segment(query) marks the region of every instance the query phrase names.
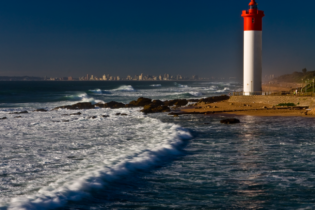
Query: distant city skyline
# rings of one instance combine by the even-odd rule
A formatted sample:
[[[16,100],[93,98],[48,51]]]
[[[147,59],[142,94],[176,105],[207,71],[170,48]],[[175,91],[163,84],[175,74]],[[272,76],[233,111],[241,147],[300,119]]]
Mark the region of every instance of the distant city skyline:
[[[65,80],[71,81],[75,80],[84,81],[170,81],[179,80],[177,81],[184,80],[208,80],[211,78],[200,77],[197,75],[187,76],[166,74],[154,75],[146,75],[142,74],[133,76],[129,75],[125,77],[118,76],[107,74],[101,75],[103,76],[98,76],[91,74],[92,75],[86,74],[88,75],[76,78],[75,78],[71,76],[67,77],[56,78],[54,77],[45,77],[44,80],[56,81]]]

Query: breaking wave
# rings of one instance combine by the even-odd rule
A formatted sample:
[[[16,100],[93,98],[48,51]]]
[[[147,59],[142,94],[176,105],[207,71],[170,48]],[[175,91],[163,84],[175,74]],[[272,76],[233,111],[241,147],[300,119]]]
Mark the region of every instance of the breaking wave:
[[[142,124],[136,124],[131,121],[126,123],[126,118],[122,123],[118,116],[109,123],[114,123],[106,126],[107,132],[111,132],[111,141],[115,140],[116,144],[111,145],[109,141],[105,147],[106,154],[102,160],[98,161],[93,161],[85,166],[81,166],[77,170],[65,175],[59,174],[56,180],[48,185],[38,190],[35,194],[15,197],[10,200],[8,210],[28,210],[51,209],[63,207],[69,202],[78,201],[89,196],[96,190],[100,190],[115,181],[138,171],[139,170],[149,170],[156,166],[161,164],[174,156],[181,154],[181,150],[185,141],[192,138],[191,134],[186,130],[174,124],[163,123],[158,120],[150,118],[143,118]],[[131,142],[121,138],[121,135],[115,136],[120,133],[115,130],[120,125],[127,129],[131,129],[142,137],[136,141]],[[81,144],[76,143],[77,147],[82,147]],[[131,133],[129,139],[136,133]],[[94,131],[91,131],[94,136]],[[92,121],[96,123],[99,121]],[[99,125],[104,124],[100,122]]]
[[[215,92],[221,93],[222,92],[226,92],[230,90],[230,89],[226,87],[227,88],[225,88],[222,90],[218,90]]]
[[[111,90],[113,91],[117,91],[128,92],[133,92],[136,90],[130,85],[125,85],[121,86],[119,88]]]
[[[200,92],[189,92],[190,95],[198,97],[204,95]]]

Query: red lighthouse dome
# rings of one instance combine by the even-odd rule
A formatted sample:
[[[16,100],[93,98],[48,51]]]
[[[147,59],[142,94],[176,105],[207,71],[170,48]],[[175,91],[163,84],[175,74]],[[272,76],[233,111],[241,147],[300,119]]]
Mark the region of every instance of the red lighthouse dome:
[[[257,31],[262,31],[262,18],[265,16],[263,11],[258,10],[258,5],[255,0],[251,0],[251,1],[249,4],[249,10],[245,10],[242,12],[242,16],[244,19],[244,31],[252,31],[250,30]]]

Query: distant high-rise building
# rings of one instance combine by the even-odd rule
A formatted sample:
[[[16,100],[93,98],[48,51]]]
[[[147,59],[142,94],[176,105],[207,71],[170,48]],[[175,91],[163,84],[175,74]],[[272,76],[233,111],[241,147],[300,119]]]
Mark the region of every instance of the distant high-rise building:
[[[90,80],[94,80],[94,76],[92,75],[91,74]]]
[[[118,75],[117,77],[117,81],[120,81],[120,77]]]
[[[72,76],[68,77],[68,81],[72,81],[74,79],[71,77]]]
[[[103,76],[103,80],[106,81],[107,81],[107,78],[105,74]]]
[[[143,74],[140,74],[139,77],[139,81],[142,81],[143,79]]]

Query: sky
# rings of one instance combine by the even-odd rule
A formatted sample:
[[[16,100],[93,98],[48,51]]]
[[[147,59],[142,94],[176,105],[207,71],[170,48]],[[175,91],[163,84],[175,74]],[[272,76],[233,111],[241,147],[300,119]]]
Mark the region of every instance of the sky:
[[[181,74],[186,76],[196,74],[202,77],[242,77],[243,59],[243,20],[241,16],[242,10],[247,10],[250,0],[227,0],[223,1],[205,0],[95,0],[11,0],[9,1],[0,1],[0,76],[40,76],[57,77],[70,76],[77,77],[89,74],[99,76],[106,74],[125,76],[129,75],[146,74],[157,75],[167,73],[174,75]],[[264,11],[266,15],[263,20],[263,75],[274,74],[278,75],[300,71],[304,68],[315,70],[314,52],[315,48],[315,17],[314,13],[315,1],[311,0],[300,1],[292,0],[281,1],[269,0],[257,0],[259,9]]]

